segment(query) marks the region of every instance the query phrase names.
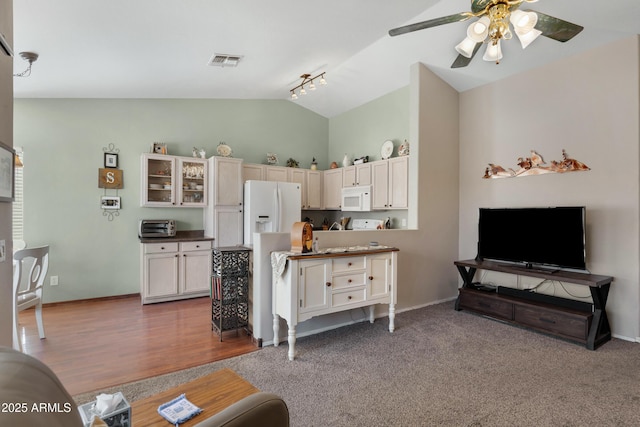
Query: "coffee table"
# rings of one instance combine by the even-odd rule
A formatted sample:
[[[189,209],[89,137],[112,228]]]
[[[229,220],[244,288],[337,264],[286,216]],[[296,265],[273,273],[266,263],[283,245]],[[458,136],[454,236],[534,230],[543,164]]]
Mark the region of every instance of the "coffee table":
[[[167,427],[172,425],[160,415],[157,410],[160,405],[172,400],[184,393],[189,401],[201,408],[202,412],[187,422],[180,425],[182,427],[192,426],[219,412],[246,397],[259,391],[258,389],[238,375],[233,370],[226,368],[203,377],[187,383],[174,387],[163,392],[132,403],[131,407],[132,426],[158,426]]]

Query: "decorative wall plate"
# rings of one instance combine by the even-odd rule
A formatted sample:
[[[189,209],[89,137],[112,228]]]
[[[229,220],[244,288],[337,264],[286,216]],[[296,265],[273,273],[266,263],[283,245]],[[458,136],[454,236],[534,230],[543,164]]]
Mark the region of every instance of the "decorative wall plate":
[[[232,149],[225,143],[224,142],[220,142],[217,147],[217,151],[218,155],[225,157],[229,157],[232,153]]]
[[[392,156],[394,146],[392,140],[388,140],[383,143],[383,144],[381,148],[381,158],[384,160],[388,159]]]

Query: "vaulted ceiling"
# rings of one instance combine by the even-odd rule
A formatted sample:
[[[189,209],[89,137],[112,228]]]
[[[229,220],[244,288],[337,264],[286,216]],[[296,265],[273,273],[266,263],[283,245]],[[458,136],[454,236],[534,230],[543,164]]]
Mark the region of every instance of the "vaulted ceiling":
[[[40,55],[29,77],[14,77],[14,96],[18,98],[190,98],[289,99],[289,89],[300,83],[300,74],[326,72],[327,85],[293,102],[327,117],[334,116],[408,84],[410,65],[421,62],[459,91],[464,91],[640,32],[640,0],[542,0],[522,7],[557,17],[586,27],[578,36],[564,44],[541,36],[523,51],[515,38],[502,44],[504,57],[499,65],[483,61],[480,53],[466,68],[450,69],[457,54],[453,48],[465,37],[468,22],[459,22],[395,37],[388,36],[388,30],[407,24],[470,10],[470,0],[327,0],[320,2],[245,0],[20,0],[14,2],[14,73],[23,71],[27,64],[17,53],[32,50]],[[207,64],[214,54],[242,55],[238,67],[213,67]]]

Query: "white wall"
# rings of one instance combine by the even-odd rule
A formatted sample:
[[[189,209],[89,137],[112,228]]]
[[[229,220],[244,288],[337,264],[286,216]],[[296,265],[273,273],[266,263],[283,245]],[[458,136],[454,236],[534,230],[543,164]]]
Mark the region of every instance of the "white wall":
[[[614,335],[631,339],[639,337],[639,216],[639,70],[638,37],[634,36],[522,74],[460,94],[460,259],[473,258],[476,254],[478,207],[548,206],[578,205],[587,207],[587,267],[592,273],[615,276],[606,307]],[[486,164],[493,163],[517,169],[517,157],[530,157],[530,150],[536,150],[548,162],[562,159],[561,150],[565,148],[569,156],[587,164],[591,171],[504,179],[482,179]],[[550,245],[561,236],[547,236],[544,229],[528,228],[505,245],[526,244],[527,239],[547,239]],[[568,287],[570,291],[579,295],[589,294],[587,290]],[[562,292],[561,286],[555,285],[549,292]]]

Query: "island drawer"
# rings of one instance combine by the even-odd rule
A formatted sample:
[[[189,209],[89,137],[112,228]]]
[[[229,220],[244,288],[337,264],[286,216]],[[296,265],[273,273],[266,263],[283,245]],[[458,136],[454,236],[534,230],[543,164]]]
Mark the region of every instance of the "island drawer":
[[[365,257],[359,257],[334,258],[332,261],[332,269],[333,273],[337,273],[356,270],[361,269],[365,270]]]
[[[366,288],[362,287],[362,288],[350,290],[345,292],[339,292],[333,293],[331,299],[332,303],[332,307],[342,306],[359,302],[365,301],[366,297]]]
[[[351,287],[356,286],[362,286],[366,285],[366,271],[351,274],[347,274],[338,276],[333,276],[332,281],[332,285],[334,289],[338,289]]]

